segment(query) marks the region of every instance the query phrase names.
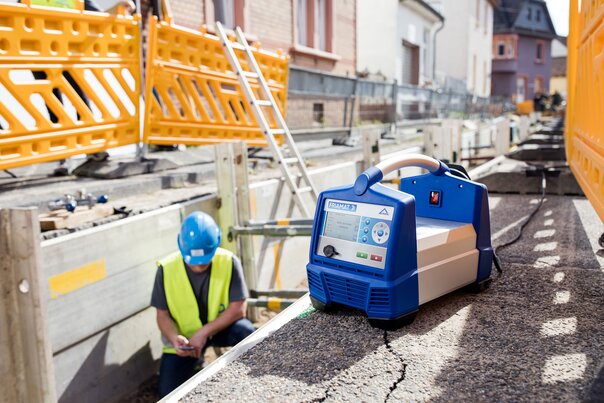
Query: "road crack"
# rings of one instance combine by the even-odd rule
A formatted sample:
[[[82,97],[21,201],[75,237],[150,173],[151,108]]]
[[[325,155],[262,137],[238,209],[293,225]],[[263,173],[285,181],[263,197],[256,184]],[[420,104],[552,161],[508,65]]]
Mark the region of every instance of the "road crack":
[[[389,391],[384,400],[385,403],[389,400],[393,392],[397,389],[399,385],[405,378],[407,365],[404,360],[393,348],[388,338],[388,333],[385,329],[383,334],[385,346],[390,353],[400,362],[401,366],[400,372],[399,376],[394,383],[390,386]]]

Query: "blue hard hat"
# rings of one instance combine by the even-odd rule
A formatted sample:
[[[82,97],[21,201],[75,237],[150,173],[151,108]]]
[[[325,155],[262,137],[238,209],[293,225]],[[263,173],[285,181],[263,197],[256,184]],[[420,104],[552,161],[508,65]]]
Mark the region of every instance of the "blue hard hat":
[[[211,216],[202,212],[194,212],[185,218],[182,224],[180,233],[178,236],[178,246],[186,264],[196,265],[209,264],[211,261],[221,241],[221,231]]]

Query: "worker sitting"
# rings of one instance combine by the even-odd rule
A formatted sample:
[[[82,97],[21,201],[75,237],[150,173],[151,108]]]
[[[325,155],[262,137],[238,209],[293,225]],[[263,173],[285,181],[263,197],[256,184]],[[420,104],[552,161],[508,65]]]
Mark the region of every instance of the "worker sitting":
[[[159,373],[159,394],[164,397],[193,375],[207,346],[222,347],[233,346],[249,335],[255,330],[251,322],[246,318],[246,299],[249,294],[244,282],[240,260],[230,252],[218,247],[221,240],[221,231],[210,216],[201,212],[194,212],[184,219],[178,239],[179,252],[174,253],[159,261],[152,296],[151,305],[157,309],[157,320],[164,344]]]

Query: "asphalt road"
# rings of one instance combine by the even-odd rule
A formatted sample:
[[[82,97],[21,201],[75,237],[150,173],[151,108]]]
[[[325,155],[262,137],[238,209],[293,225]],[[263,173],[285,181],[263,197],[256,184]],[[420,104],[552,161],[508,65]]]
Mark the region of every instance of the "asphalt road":
[[[548,197],[518,242],[500,251],[505,271],[501,277],[494,273],[492,287],[479,295],[458,291],[422,306],[414,324],[397,331],[385,332],[370,327],[364,317],[356,312],[314,313],[308,317],[295,319],[187,395],[183,401],[276,401],[586,401],[604,401],[604,251],[596,243],[604,227],[585,198],[553,196]],[[514,237],[522,220],[537,205],[535,196],[505,195],[490,198],[494,246]]]

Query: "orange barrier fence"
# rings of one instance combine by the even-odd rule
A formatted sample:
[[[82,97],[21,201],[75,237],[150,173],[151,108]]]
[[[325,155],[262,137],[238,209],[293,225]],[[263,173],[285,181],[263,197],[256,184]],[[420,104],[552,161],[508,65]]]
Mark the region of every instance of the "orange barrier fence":
[[[244,139],[249,146],[267,146],[266,142],[240,87],[235,74],[231,69],[218,38],[206,32],[187,29],[172,24],[168,15],[167,22],[150,21],[145,91],[146,104],[144,142],[151,144],[184,144],[191,145],[212,144]],[[281,112],[285,115],[287,92],[288,56],[271,53],[256,48],[254,54]],[[247,64],[243,52],[235,51],[245,69]],[[250,79],[253,90],[259,90],[255,80]],[[273,117],[270,122],[276,127]]]
[[[0,170],[36,163],[61,159],[75,154],[99,152],[110,148],[139,142],[140,52],[139,16],[131,16],[82,11],[82,1],[78,0],[76,9],[71,9],[21,4],[0,4]]]
[[[568,42],[568,66],[567,70],[568,84],[568,100],[565,134],[565,140],[567,159],[575,176],[581,187],[600,217],[604,222],[604,0],[582,0],[580,10],[577,0],[570,0],[570,28]]]

